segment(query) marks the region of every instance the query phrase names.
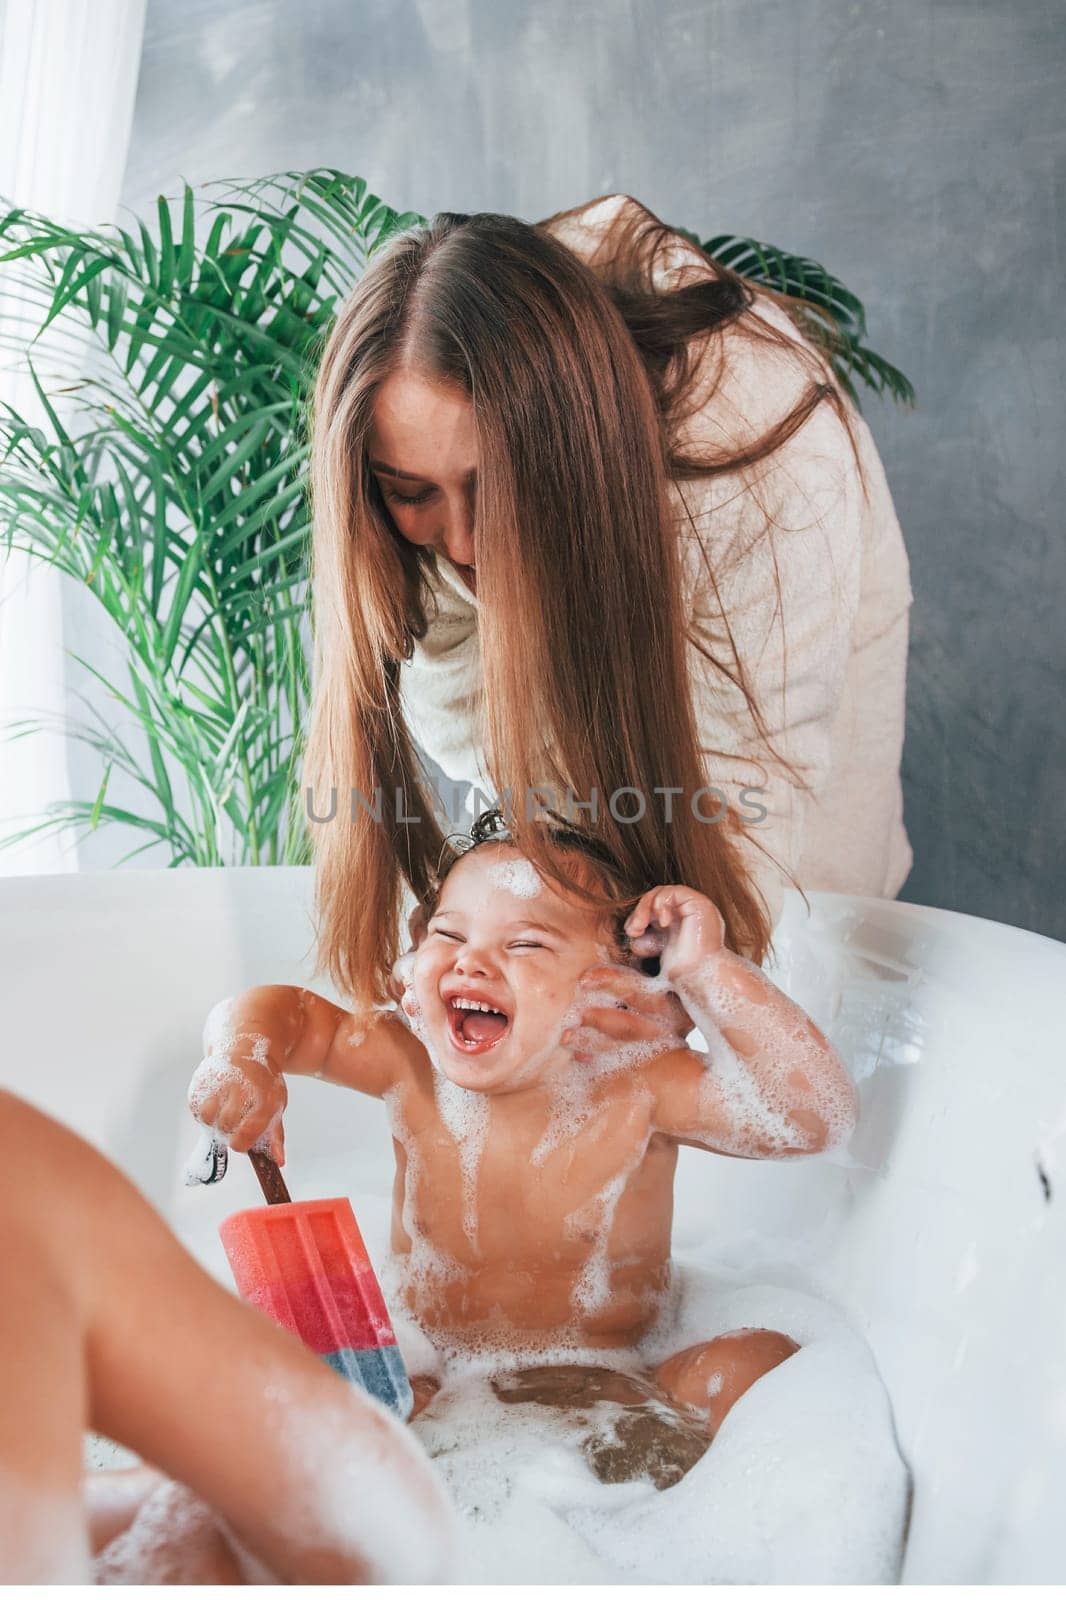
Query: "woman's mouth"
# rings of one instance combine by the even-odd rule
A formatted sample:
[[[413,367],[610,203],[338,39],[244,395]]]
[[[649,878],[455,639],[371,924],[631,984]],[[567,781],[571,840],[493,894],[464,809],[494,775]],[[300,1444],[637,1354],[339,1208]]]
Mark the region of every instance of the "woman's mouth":
[[[509,1032],[510,1020],[506,1013],[488,1007],[485,1003],[456,997],[448,1001],[446,1006],[449,1037],[455,1048],[465,1055],[479,1055],[495,1047]]]

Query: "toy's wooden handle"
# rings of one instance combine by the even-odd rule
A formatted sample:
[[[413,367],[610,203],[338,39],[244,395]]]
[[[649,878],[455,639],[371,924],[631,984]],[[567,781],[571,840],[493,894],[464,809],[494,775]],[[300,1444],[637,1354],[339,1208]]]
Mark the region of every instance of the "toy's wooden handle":
[[[277,1163],[265,1153],[254,1148],[247,1152],[265,1197],[268,1204],[291,1203],[291,1198]]]

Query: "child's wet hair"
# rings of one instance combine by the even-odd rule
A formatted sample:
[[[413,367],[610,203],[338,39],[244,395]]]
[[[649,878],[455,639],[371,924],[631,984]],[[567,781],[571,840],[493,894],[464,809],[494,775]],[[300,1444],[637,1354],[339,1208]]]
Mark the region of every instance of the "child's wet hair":
[[[548,811],[547,815],[556,821],[542,823],[550,843],[561,853],[576,855],[584,859],[598,887],[612,894],[624,893],[624,875],[608,847],[596,836],[576,827],[556,812]],[[471,851],[488,844],[507,845],[517,848],[501,809],[497,807],[479,812],[467,834],[453,833],[446,837],[446,852],[437,880],[429,914],[438,902],[449,872]],[[628,905],[611,916],[611,936],[618,952],[628,958],[630,944],[623,924],[631,909]]]

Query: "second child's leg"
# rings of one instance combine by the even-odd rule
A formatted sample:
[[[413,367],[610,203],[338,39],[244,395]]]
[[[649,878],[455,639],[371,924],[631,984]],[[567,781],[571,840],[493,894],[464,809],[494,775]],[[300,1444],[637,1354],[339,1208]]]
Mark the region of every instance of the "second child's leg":
[[[0,1139],[6,1161],[0,1220],[12,1285],[0,1315],[0,1482],[0,1533],[9,1577],[31,1582],[84,1581],[89,1546],[81,1490],[81,1443],[85,1426],[125,1446],[204,1503],[262,1567],[284,1582],[440,1582],[448,1570],[453,1524],[445,1494],[409,1432],[285,1332],[221,1287],[196,1263],[134,1187],[82,1139],[16,1098],[0,1090]]]
[[[33,1188],[21,1184],[17,1173],[0,1191],[0,1233],[3,1239],[3,1291],[0,1314],[0,1581],[15,1585],[86,1584],[91,1581],[90,1552],[81,1501],[83,1426],[88,1403],[82,1325],[77,1289],[63,1256],[63,1217],[57,1213],[47,1234],[39,1226],[41,1207]],[[20,1160],[9,1144],[0,1101],[0,1134],[9,1168]]]

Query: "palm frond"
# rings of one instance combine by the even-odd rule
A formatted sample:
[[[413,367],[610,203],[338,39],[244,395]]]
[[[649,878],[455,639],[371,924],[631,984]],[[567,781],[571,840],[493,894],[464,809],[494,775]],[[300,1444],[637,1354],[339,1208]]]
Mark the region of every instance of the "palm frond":
[[[909,407],[915,403],[914,387],[902,372],[868,347],[866,313],[861,301],[820,263],[749,238],[724,234],[703,240],[685,228],[676,229],[716,261],[752,282],[789,298],[789,312],[805,334],[826,351],[839,382],[857,405],[861,404],[856,382]]]

